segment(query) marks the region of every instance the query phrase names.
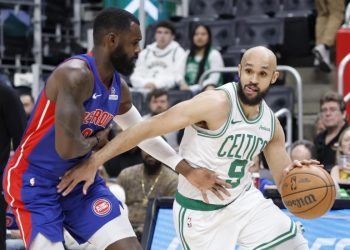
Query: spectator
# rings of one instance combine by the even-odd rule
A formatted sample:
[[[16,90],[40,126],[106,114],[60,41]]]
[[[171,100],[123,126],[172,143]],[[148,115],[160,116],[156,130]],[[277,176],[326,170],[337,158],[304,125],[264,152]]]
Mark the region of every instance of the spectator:
[[[337,150],[337,163],[331,170],[331,174],[332,178],[340,184],[350,185],[350,126],[343,131],[339,137],[338,145]]]
[[[335,158],[334,144],[338,143],[339,136],[344,129],[348,127],[348,125],[345,120],[346,116],[345,108],[345,104],[343,100],[343,97],[334,92],[327,92],[320,100],[320,105],[321,119],[326,129],[315,137],[314,144],[316,152],[316,159],[320,161],[324,165],[326,170],[330,171],[335,164]]]
[[[23,105],[27,119],[29,119],[32,111],[34,107],[35,102],[33,96],[30,94],[22,94],[21,96],[20,94],[20,99]]]
[[[169,100],[169,94],[167,90],[163,89],[155,89],[147,95],[147,99],[146,99],[148,107],[150,113],[147,114],[142,117],[144,118],[148,118],[152,116],[156,115],[168,109],[170,105]]]
[[[315,149],[313,143],[307,140],[297,140],[299,141],[295,141],[291,146],[291,148],[290,155],[292,160],[300,160],[298,161],[314,159],[315,157]]]
[[[344,0],[316,0],[315,4],[317,12],[316,25],[316,45],[313,50],[315,57],[314,64],[322,70],[322,71],[329,72],[332,70],[330,59],[330,47],[334,45],[335,41],[336,33],[339,28],[343,22],[344,16],[345,5]]]
[[[117,183],[121,185],[124,189],[126,194],[126,200],[125,202],[129,210],[129,218],[134,229],[140,241],[142,235],[147,205],[149,200],[157,197],[166,196],[174,196],[177,188],[177,174],[168,168],[160,162],[143,151],[142,152],[143,163],[128,168],[122,171],[117,179]]]
[[[27,121],[30,117],[30,116],[35,104],[35,101],[31,93],[31,88],[25,86],[21,86],[15,88],[18,95],[19,96],[24,108],[25,113],[27,118]]]
[[[130,77],[131,84],[135,88],[142,88],[151,90],[158,88],[172,89],[180,81],[181,77],[179,70],[180,61],[184,56],[184,50],[174,39],[175,29],[171,22],[165,21],[161,21],[156,25],[155,42],[147,46],[139,55],[134,72]]]
[[[195,27],[191,36],[191,41],[190,50],[186,52],[186,55],[182,64],[181,62],[181,73],[183,78],[180,85],[180,90],[186,90],[190,89],[192,92],[197,93],[203,88],[213,88],[213,86],[217,86],[222,85],[223,81],[222,77],[220,73],[213,73],[206,77],[204,81],[202,86],[199,85],[199,80],[201,76],[206,70],[211,69],[216,69],[224,67],[224,63],[220,52],[215,49],[211,47],[211,33],[210,28],[206,25],[199,23]]]
[[[13,149],[16,149],[19,144],[22,134],[25,128],[26,123],[25,114],[21,103],[14,90],[10,87],[1,82],[0,83],[0,150],[0,249],[6,249],[6,213],[7,205],[4,198],[2,191],[2,185],[3,173],[4,169],[9,157],[12,145]]]
[[[26,86],[20,86],[15,88],[17,94],[23,105],[24,110],[26,114],[27,120],[30,118],[30,113],[31,115],[32,111],[34,108],[35,101],[33,96],[32,95],[32,89]]]
[[[150,113],[142,117],[146,119],[152,116],[157,115],[165,111],[170,108],[169,98],[169,94],[167,90],[163,89],[156,89],[154,90],[148,94],[147,98],[147,102]],[[178,140],[178,132],[172,132],[163,136],[165,137],[165,138],[169,145],[173,147],[176,151],[179,145]]]

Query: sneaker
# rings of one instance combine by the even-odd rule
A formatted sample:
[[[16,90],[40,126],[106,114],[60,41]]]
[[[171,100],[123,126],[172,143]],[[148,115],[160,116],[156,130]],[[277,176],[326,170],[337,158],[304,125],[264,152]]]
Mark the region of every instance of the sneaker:
[[[315,57],[319,62],[319,63],[318,67],[323,71],[328,73],[331,72],[332,68],[330,62],[330,54],[329,49],[328,49],[324,46],[326,45],[320,44],[316,46],[315,46],[313,50]]]

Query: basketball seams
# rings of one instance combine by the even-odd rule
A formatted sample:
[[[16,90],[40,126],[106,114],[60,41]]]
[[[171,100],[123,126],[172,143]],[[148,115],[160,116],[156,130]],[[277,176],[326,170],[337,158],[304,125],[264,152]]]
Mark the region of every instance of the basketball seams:
[[[335,186],[333,180],[325,170],[321,168],[314,169],[310,168],[300,168],[294,169],[284,178],[283,183],[289,186],[283,188],[283,184],[282,186],[281,194],[283,202],[287,208],[291,209],[289,211],[299,217],[309,219],[319,217],[329,210],[334,203],[335,195]],[[287,205],[288,203],[302,199],[304,199],[311,195],[316,195],[318,200],[316,204],[308,203],[300,205],[302,206],[295,207]],[[295,180],[300,180],[301,176],[304,178],[308,178],[312,182],[306,183],[301,183]],[[305,188],[297,191],[291,190],[293,184],[293,180],[296,186],[301,186]],[[305,196],[299,195],[305,192]],[[311,215],[314,213],[314,216]]]
[[[313,173],[292,173],[292,171],[290,176],[295,175],[300,175],[304,176],[309,175],[316,177],[319,179],[321,179],[324,183],[325,185],[319,187],[326,187],[327,183],[321,176]],[[303,192],[307,190],[302,190],[304,191],[300,191],[298,192]],[[284,179],[284,183],[285,181],[287,179]],[[282,197],[284,197],[288,196],[286,195],[284,196]],[[319,188],[318,186],[317,188]],[[295,194],[294,192],[293,194]],[[328,177],[327,178],[328,180]]]
[[[329,210],[331,209],[334,203],[336,196],[336,190],[333,178],[331,177],[325,169],[322,169],[323,172],[325,176],[326,176],[330,183],[333,183],[334,185],[329,186],[332,187],[330,191],[331,193],[331,200],[332,200],[334,201],[330,203],[328,209]]]
[[[325,170],[321,168],[320,170],[322,171],[323,176],[311,173],[295,173],[292,175],[308,175],[315,176],[322,180],[326,185],[319,187],[316,187],[311,189],[303,190],[296,192],[292,194],[285,195],[282,197],[287,197],[295,194],[302,193],[302,192],[316,190],[314,189],[326,188],[326,191],[322,199],[317,203],[313,206],[305,210],[297,212],[293,212],[293,213],[298,214],[306,212],[312,209],[316,206],[324,201],[328,196],[328,192],[330,192],[331,198],[331,200],[334,200],[335,195],[336,197],[335,190],[335,185],[327,185],[329,183],[334,183],[333,180]],[[327,211],[328,210],[333,206],[334,202],[332,202],[328,207]],[[325,180],[326,178],[328,181],[327,183]]]
[[[293,195],[305,192],[311,190],[309,191],[322,188],[327,188],[327,190],[332,187],[334,186],[322,186],[320,187],[312,188],[305,190],[299,191],[291,194],[285,195],[281,198],[283,198]]]
[[[294,214],[297,214],[304,213],[311,210],[321,203],[326,199],[328,191],[328,188],[326,187],[320,187],[322,188],[326,188],[326,192],[322,199],[317,203],[313,205],[313,206],[301,211],[297,212],[295,212],[293,211]],[[310,189],[308,190],[312,190],[314,189]],[[327,211],[329,210],[328,208]],[[317,189],[319,189],[318,187]]]

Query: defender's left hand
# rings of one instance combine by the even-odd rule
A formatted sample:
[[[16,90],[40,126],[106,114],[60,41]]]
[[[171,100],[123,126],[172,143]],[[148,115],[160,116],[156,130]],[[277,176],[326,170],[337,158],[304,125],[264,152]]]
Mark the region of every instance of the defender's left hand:
[[[85,182],[83,186],[83,193],[86,195],[89,187],[94,181],[97,171],[97,167],[96,169],[92,163],[91,165],[91,156],[90,158],[79,164],[66,172],[62,178],[57,186],[57,190],[59,193],[63,192],[62,194],[63,196],[67,196],[74,188],[77,184],[81,182]]]

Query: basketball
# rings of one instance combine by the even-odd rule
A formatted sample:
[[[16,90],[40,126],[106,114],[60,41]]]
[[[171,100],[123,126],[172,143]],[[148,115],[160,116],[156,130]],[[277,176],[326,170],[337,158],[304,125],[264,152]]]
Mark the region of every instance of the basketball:
[[[307,219],[310,219],[319,217],[326,213],[332,206],[335,200],[336,194],[335,186],[333,180],[325,169],[315,166],[311,166],[307,167],[295,168],[289,172],[283,180],[281,191],[282,200],[285,206],[290,212],[296,216]]]

